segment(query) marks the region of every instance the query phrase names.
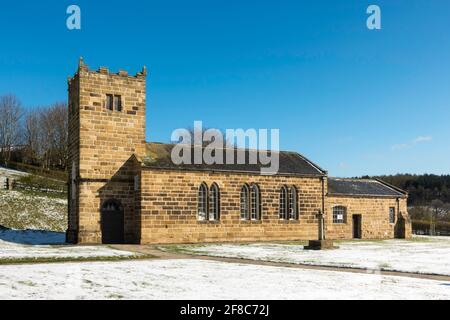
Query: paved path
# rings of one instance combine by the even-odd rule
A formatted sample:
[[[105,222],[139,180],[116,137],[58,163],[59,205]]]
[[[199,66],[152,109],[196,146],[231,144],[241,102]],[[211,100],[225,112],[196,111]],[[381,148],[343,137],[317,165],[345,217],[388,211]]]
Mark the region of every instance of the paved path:
[[[195,259],[233,263],[237,263],[253,265],[273,266],[278,267],[296,268],[318,270],[357,273],[374,274],[374,273],[382,275],[407,277],[414,278],[435,280],[444,281],[450,281],[450,276],[414,273],[397,271],[388,271],[372,270],[360,268],[337,267],[314,265],[291,263],[266,261],[236,258],[217,257],[195,254],[180,253],[164,251],[155,246],[149,245],[116,245],[112,247],[117,249],[146,254],[149,254],[155,257],[155,259]]]

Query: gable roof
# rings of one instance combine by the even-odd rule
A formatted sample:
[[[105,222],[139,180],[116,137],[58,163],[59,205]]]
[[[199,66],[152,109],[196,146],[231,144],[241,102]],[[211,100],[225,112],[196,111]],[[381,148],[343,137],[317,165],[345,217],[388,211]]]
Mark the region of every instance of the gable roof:
[[[407,196],[407,192],[395,187],[388,184],[380,180],[376,179],[350,179],[332,178],[328,178],[328,191],[329,195],[337,195],[360,196],[371,196],[394,197],[403,197]]]
[[[213,171],[243,173],[260,174],[262,168],[267,167],[258,162],[257,164],[237,164],[237,150],[244,151],[247,163],[250,155],[257,156],[262,152],[256,150],[240,149],[234,148],[234,152],[235,164],[193,164],[194,148],[192,147],[191,152],[192,164],[185,164],[177,165],[172,162],[171,157],[171,152],[175,145],[171,144],[153,143],[147,143],[147,157],[143,162],[143,167],[151,168],[177,170],[206,171]],[[325,171],[303,156],[296,152],[279,151],[279,170],[277,175],[319,176],[327,175]],[[222,149],[225,154],[226,149]]]

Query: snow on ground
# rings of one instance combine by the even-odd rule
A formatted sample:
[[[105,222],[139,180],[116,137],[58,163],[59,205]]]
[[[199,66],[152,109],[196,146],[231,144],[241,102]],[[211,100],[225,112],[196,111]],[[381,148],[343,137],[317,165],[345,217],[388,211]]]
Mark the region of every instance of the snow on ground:
[[[15,230],[0,230],[0,260],[39,258],[74,258],[115,257],[124,257],[136,255],[135,253],[114,249],[104,246],[72,246],[64,245],[65,237],[63,233],[37,231],[27,230],[23,231]],[[2,265],[0,268],[4,268]]]
[[[5,167],[0,167],[0,177],[4,177],[13,178],[15,177],[28,175],[28,173],[23,172],[11,169],[3,168]]]
[[[450,284],[438,281],[368,274],[359,274],[343,272],[308,270],[303,269],[262,266],[198,260],[144,260],[120,262],[104,262],[6,266],[0,267],[0,299],[179,299],[183,300],[202,299],[212,300],[229,299],[367,299],[450,299]]]
[[[440,237],[417,237],[412,240],[358,241],[338,242],[340,248],[336,250],[318,251],[311,251],[303,250],[303,246],[284,244],[259,244],[237,245],[230,244],[197,246],[179,246],[185,250],[199,254],[226,257],[233,257],[269,261],[305,264],[312,265],[350,267],[432,274],[450,275],[450,238]]]

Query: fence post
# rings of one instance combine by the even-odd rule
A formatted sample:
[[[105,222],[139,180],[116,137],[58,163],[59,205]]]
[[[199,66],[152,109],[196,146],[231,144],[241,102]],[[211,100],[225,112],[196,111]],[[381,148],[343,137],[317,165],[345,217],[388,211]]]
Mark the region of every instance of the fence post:
[[[13,190],[14,186],[14,179],[7,179],[9,180],[8,189],[8,190],[12,191],[10,190]]]

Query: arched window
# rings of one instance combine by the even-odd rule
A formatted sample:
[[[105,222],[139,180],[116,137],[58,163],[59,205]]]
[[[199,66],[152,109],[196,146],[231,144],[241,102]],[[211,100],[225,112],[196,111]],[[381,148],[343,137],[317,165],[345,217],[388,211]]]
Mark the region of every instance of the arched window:
[[[207,204],[208,200],[208,189],[205,183],[202,183],[199,188],[198,193],[198,219],[199,221],[203,221],[207,220],[208,216],[208,208]]]
[[[287,205],[288,195],[288,191],[286,186],[282,186],[280,190],[279,201],[279,218],[283,220],[285,220],[288,218],[287,215]]]
[[[218,185],[215,183],[211,186],[209,196],[209,220],[212,221],[216,221],[220,220],[220,194]]]
[[[102,208],[101,210],[105,212],[110,212],[123,211],[123,208],[120,202],[116,200],[112,199],[105,201],[102,206]]]
[[[249,194],[250,194],[248,185],[246,184],[242,186],[240,194],[240,212],[241,220],[248,220],[250,219],[249,210],[250,212]]]
[[[297,220],[298,218],[298,195],[297,190],[295,186],[291,186],[291,188],[289,190],[288,208],[289,218],[291,220]]]
[[[260,220],[261,218],[261,199],[260,190],[257,184],[252,184],[250,190],[250,206],[251,220]]]
[[[342,206],[336,206],[334,207],[333,208],[333,223],[340,224],[346,223],[346,207]]]

